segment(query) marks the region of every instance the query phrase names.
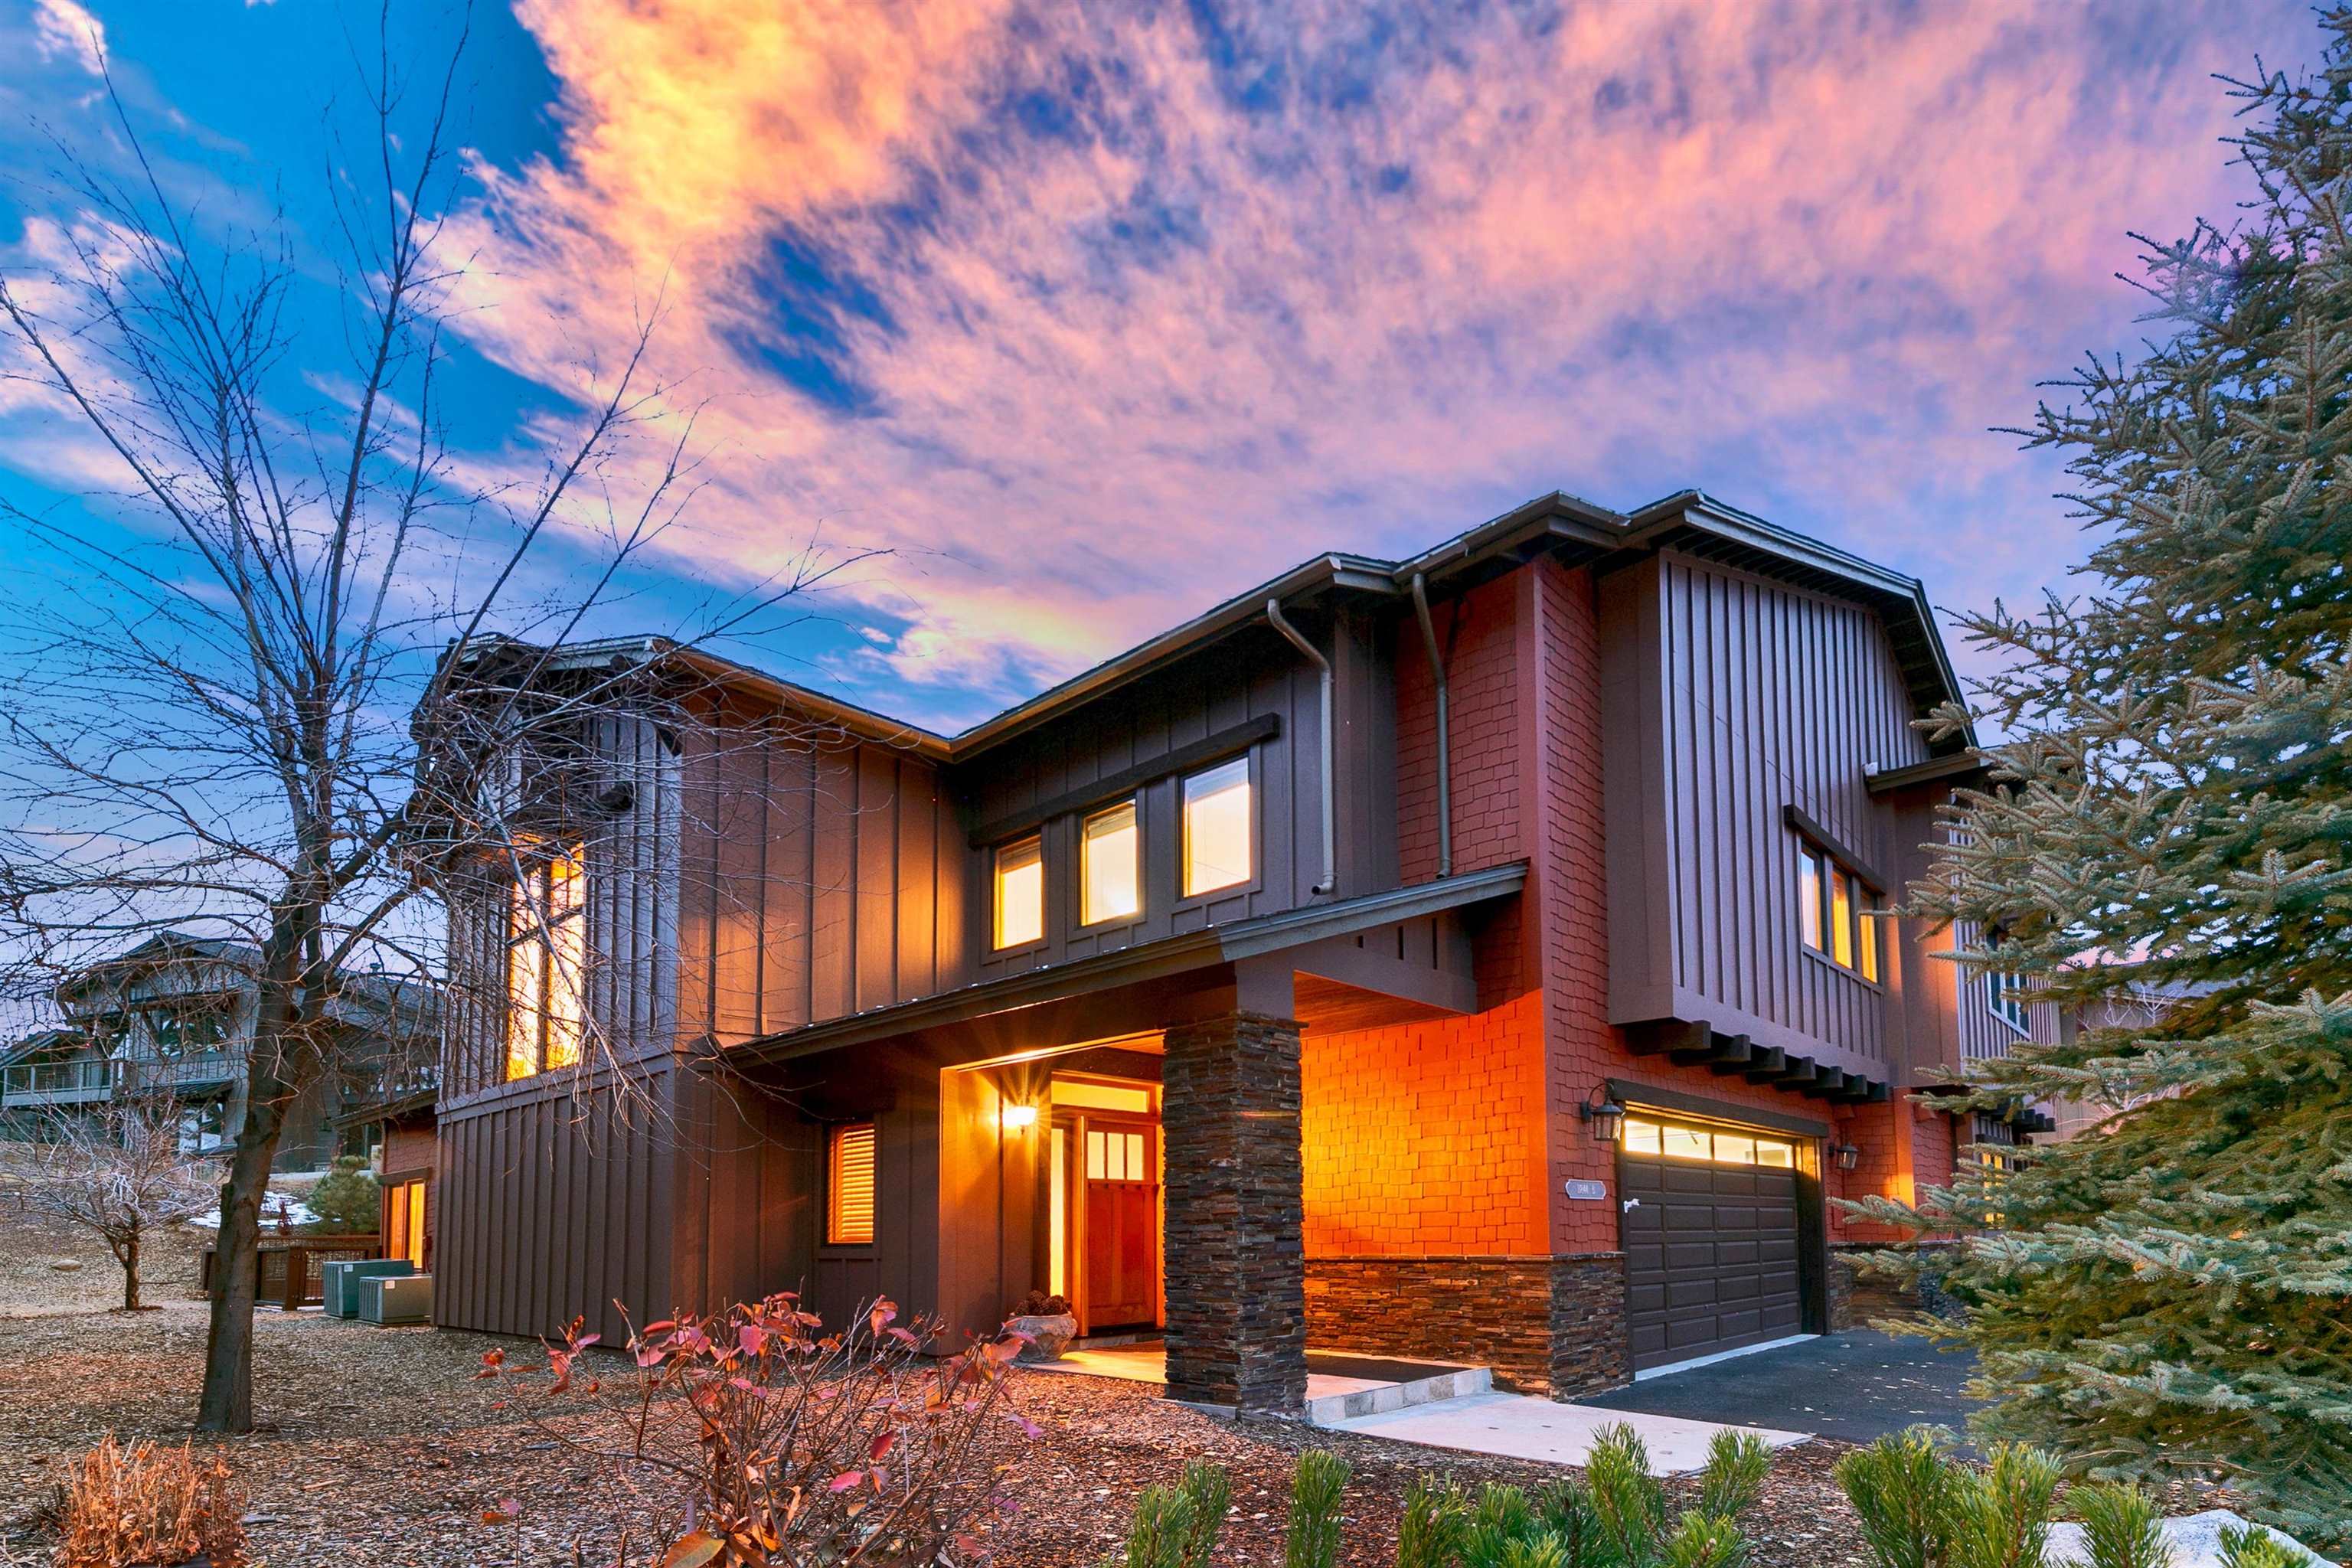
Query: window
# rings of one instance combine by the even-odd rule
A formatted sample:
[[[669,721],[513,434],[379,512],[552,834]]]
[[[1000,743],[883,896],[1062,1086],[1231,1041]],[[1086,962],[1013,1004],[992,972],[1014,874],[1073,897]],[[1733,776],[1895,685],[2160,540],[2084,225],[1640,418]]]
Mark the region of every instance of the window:
[[[544,1070],[574,1068],[581,1059],[583,1028],[583,991],[585,982],[584,852],[575,845],[569,853],[553,855],[529,866],[509,888],[508,949],[508,1021],[505,1079],[510,1082]]]
[[[389,1227],[386,1236],[386,1258],[406,1258],[419,1272],[426,1271],[425,1245],[425,1183],[419,1181],[391,1184],[384,1190],[384,1212]]]
[[[157,1058],[168,1061],[221,1050],[229,1034],[228,1005],[216,1000],[205,1000],[151,1010],[145,1016]]]
[[[1040,942],[1044,934],[1045,889],[1041,839],[1034,837],[999,848],[994,857],[993,887],[992,947],[1000,951]]]
[[[1147,1168],[1143,1135],[1139,1131],[1089,1129],[1086,1132],[1086,1175],[1090,1181],[1140,1182],[1153,1179]]]
[[[1253,877],[1253,828],[1249,759],[1245,755],[1185,778],[1182,788],[1182,889],[1185,897],[1246,882]]]
[[[2030,1034],[2030,1021],[2024,976],[2012,972],[1991,971],[1986,976],[1990,1011],[2021,1034]]]
[[[1136,803],[1130,800],[1089,816],[1082,824],[1080,847],[1082,923],[1088,926],[1133,918],[1140,912],[1139,842]]]
[[[1881,977],[1880,935],[1873,914],[1879,907],[1879,899],[1858,876],[1811,845],[1801,845],[1798,853],[1798,930],[1803,946],[1875,984]]]
[[[826,1243],[835,1246],[870,1246],[875,1238],[875,1199],[876,1124],[866,1122],[835,1127],[831,1133],[828,1154]]]
[[[1630,1115],[1623,1123],[1621,1146],[1627,1152],[1686,1161],[1790,1169],[1795,1165],[1795,1144],[1768,1136],[1662,1122]]]

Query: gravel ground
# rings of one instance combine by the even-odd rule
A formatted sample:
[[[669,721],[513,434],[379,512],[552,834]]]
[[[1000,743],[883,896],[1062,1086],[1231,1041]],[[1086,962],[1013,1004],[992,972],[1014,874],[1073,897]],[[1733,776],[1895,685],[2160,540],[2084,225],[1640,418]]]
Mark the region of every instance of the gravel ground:
[[[482,1351],[508,1342],[426,1329],[391,1330],[268,1310],[259,1315],[256,1403],[268,1429],[224,1447],[251,1502],[254,1551],[272,1568],[336,1565],[432,1568],[568,1562],[572,1542],[604,1542],[622,1500],[596,1468],[531,1423],[536,1402],[511,1383],[471,1380]],[[1348,1563],[1386,1568],[1404,1492],[1417,1473],[1535,1483],[1556,1472],[1538,1464],[1474,1458],[1367,1438],[1283,1426],[1232,1426],[1169,1405],[1138,1384],[1060,1375],[1020,1378],[1012,1395],[1045,1435],[1032,1445],[1006,1431],[1008,1481],[1024,1504],[995,1534],[998,1562],[1055,1568],[1096,1563],[1117,1541],[1136,1490],[1178,1477],[1185,1461],[1202,1458],[1230,1469],[1234,1506],[1219,1559],[1233,1565],[1279,1562],[1289,1468],[1308,1443],[1338,1447],[1353,1464]],[[0,1321],[0,1563],[45,1561],[34,1511],[73,1458],[104,1432],[178,1439],[193,1408],[205,1330],[201,1307],[183,1303],[133,1319],[107,1313]],[[1780,1454],[1765,1502],[1749,1521],[1757,1568],[1826,1568],[1863,1563],[1850,1513],[1827,1472],[1843,1445],[1818,1441]],[[510,1497],[524,1506],[521,1531],[482,1527],[478,1514]],[[593,1406],[562,1419],[567,1430],[588,1431],[613,1419]]]

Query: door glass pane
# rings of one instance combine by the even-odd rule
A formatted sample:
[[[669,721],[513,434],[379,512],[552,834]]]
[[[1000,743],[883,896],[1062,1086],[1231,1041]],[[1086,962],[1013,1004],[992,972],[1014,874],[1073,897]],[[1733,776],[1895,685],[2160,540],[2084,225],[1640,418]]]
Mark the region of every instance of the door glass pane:
[[[425,1268],[425,1183],[413,1183],[406,1185],[404,1254],[415,1268],[422,1272]]]
[[[1086,1134],[1087,1152],[1087,1177],[1091,1180],[1103,1180],[1106,1175],[1105,1135],[1101,1131],[1089,1130]]]
[[[1127,1157],[1128,1179],[1133,1181],[1143,1181],[1149,1179],[1144,1164],[1143,1136],[1139,1132],[1129,1132],[1126,1137],[1128,1147]]]
[[[1035,942],[1043,937],[1044,889],[1041,841],[1034,837],[1000,849],[995,856],[993,945],[998,950]]]
[[[1131,800],[1087,818],[1081,837],[1082,921],[1087,925],[1131,918],[1139,911],[1139,838],[1135,805]]]
[[[1068,1226],[1067,1161],[1067,1129],[1056,1126],[1051,1131],[1050,1150],[1048,1294],[1066,1295],[1066,1259]]]
[[[1183,891],[1186,896],[1245,882],[1251,878],[1253,826],[1248,758],[1244,756],[1185,779],[1182,805]]]

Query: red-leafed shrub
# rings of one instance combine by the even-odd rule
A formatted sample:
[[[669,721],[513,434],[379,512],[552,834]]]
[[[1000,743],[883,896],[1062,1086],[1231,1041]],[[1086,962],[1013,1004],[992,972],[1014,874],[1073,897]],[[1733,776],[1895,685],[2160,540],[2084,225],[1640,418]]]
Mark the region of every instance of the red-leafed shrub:
[[[58,1568],[130,1568],[133,1565],[173,1565],[202,1561],[215,1568],[239,1568],[246,1563],[243,1500],[233,1484],[227,1467],[217,1459],[198,1459],[190,1446],[160,1449],[143,1443],[125,1451],[110,1432],[72,1470],[55,1508],[61,1540],[54,1561]]]
[[[927,1352],[940,1327],[920,1318],[899,1325],[893,1303],[878,1299],[835,1333],[786,1292],[709,1316],[652,1322],[629,1337],[631,1366],[619,1444],[596,1444],[573,1426],[552,1435],[611,1461],[631,1490],[677,1503],[641,1559],[621,1545],[621,1568],[743,1568],[787,1563],[973,1564],[987,1556],[978,1531],[1001,1503],[984,1438],[1007,1428],[1034,1438],[1038,1430],[1003,1403],[1020,1340],[975,1342],[952,1356]],[[576,1319],[543,1369],[511,1369],[497,1351],[483,1357],[483,1378],[542,1371],[552,1378],[549,1396],[599,1393],[584,1353],[597,1342]]]

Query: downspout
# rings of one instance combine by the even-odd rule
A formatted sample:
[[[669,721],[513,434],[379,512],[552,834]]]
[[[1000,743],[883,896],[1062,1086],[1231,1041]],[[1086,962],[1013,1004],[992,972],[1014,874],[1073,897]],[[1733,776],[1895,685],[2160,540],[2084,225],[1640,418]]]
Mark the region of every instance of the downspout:
[[[1451,877],[1453,868],[1450,797],[1449,687],[1425,593],[1425,575],[1416,571],[1410,584],[1434,686],[1439,879]]]
[[[1330,895],[1336,889],[1334,746],[1334,678],[1330,661],[1284,617],[1278,599],[1268,598],[1265,610],[1270,623],[1318,668],[1320,679],[1320,756],[1322,879],[1309,890],[1316,896]]]

